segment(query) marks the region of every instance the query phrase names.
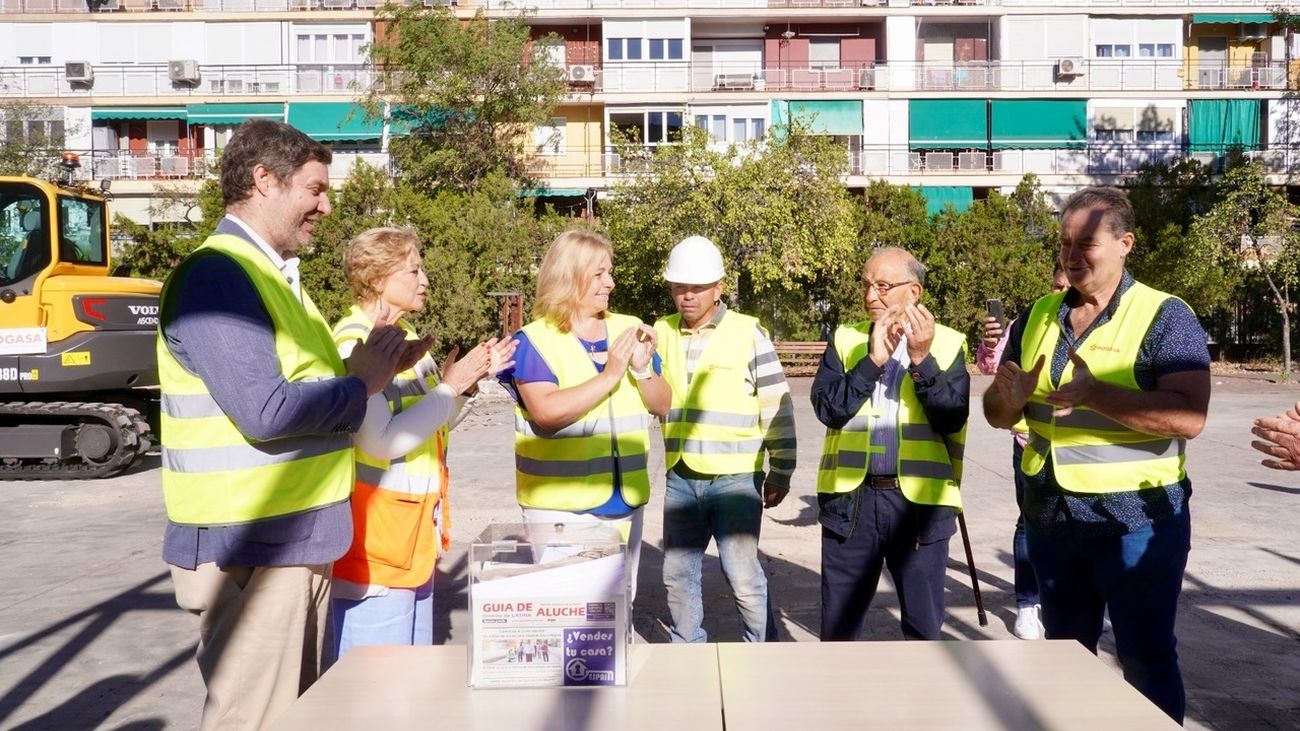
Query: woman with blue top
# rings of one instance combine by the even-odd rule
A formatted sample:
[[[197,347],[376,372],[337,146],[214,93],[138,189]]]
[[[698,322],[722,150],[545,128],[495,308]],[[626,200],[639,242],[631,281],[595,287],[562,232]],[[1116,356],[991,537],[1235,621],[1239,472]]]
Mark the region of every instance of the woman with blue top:
[[[536,319],[516,333],[515,367],[501,372],[500,380],[513,392],[517,403],[515,452],[517,497],[526,523],[555,524],[569,522],[617,521],[627,523],[629,595],[634,597],[642,531],[643,507],[649,500],[650,485],[647,467],[651,418],[666,415],[672,393],[660,373],[655,331],[634,317],[609,312],[609,296],[615,285],[612,275],[612,248],[608,239],[594,232],[565,231],[553,241],[542,262],[532,311]]]

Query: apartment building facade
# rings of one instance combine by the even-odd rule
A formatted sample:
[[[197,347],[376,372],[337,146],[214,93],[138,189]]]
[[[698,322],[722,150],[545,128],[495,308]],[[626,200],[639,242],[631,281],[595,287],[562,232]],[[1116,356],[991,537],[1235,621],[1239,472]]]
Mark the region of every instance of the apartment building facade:
[[[920,187],[932,202],[962,205],[995,189],[1008,190],[1030,171],[1055,195],[1089,184],[1113,182],[1147,161],[1190,155],[1212,163],[1235,145],[1262,159],[1281,185],[1300,167],[1300,120],[1296,119],[1299,46],[1267,9],[1271,0],[525,0],[457,0],[457,13],[513,13],[519,4],[529,8],[535,37],[561,37],[546,53],[565,70],[570,94],[533,138],[534,170],[549,196],[576,196],[606,190],[631,169],[629,159],[675,141],[688,124],[704,128],[719,145],[748,142],[794,122],[843,146],[848,164],[847,186],[860,187],[876,177]],[[0,0],[0,97],[31,99],[53,112],[9,134],[43,135],[81,153],[87,176],[113,179],[120,210],[141,221],[158,220],[147,204],[160,184],[194,184],[236,125],[252,115],[281,119],[332,145],[338,157],[331,174],[341,178],[357,156],[383,165],[389,137],[401,130],[366,118],[353,101],[371,79],[363,48],[375,39],[374,0]]]

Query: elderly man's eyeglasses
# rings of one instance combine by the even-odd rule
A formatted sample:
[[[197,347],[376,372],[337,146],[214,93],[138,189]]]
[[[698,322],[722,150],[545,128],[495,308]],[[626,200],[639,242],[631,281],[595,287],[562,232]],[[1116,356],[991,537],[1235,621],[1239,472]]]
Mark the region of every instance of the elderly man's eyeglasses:
[[[898,287],[913,283],[913,280],[892,283],[888,282],[874,282],[863,280],[862,287],[864,294],[869,292],[874,289],[878,295],[882,297],[886,296],[889,292]]]

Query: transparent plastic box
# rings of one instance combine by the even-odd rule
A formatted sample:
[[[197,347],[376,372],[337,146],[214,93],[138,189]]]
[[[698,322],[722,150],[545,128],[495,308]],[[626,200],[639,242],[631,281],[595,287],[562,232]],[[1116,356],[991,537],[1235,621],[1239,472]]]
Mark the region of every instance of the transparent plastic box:
[[[491,524],[472,544],[469,551],[470,636],[468,646],[470,687],[478,688],[593,686],[620,686],[626,684],[626,660],[631,636],[625,526],[617,523]]]

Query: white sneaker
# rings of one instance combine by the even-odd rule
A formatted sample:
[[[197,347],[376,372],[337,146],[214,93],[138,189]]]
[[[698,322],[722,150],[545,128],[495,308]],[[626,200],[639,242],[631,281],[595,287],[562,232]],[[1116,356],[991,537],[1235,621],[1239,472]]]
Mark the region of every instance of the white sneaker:
[[[1041,638],[1045,632],[1040,617],[1041,605],[1035,604],[1022,606],[1018,610],[1017,616],[1014,626],[1013,632],[1015,636],[1023,640],[1036,640]]]

